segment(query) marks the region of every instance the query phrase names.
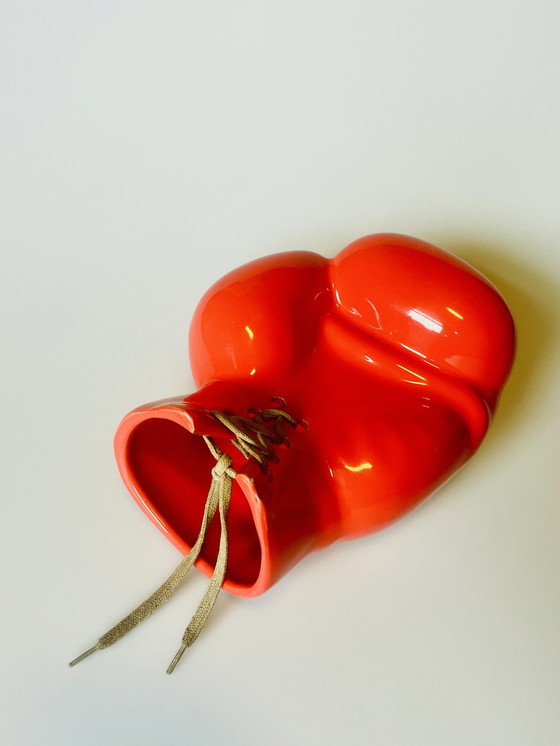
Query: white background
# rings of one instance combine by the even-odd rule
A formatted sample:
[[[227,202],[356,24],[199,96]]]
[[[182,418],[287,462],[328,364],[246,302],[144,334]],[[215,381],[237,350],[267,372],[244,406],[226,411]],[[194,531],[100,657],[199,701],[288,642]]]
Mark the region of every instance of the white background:
[[[163,744],[455,746],[560,744],[559,298],[560,294],[560,7],[555,0],[394,1],[161,1],[0,2],[1,148],[1,286],[2,632],[0,741],[8,746],[125,745]],[[123,413],[144,402],[192,390],[186,347],[187,326],[200,296],[218,276],[246,261],[281,250],[308,249],[332,256],[359,235],[386,230],[418,235],[468,259],[499,286],[512,308],[520,336],[517,361],[492,430],[476,458],[432,500],[388,531],[311,556],[262,598],[242,601],[223,594],[209,626],[170,678],[163,673],[206,583],[196,572],[174,600],[127,639],[70,670],[66,664],[148,594],[176,564],[178,554],[138,510],[120,482],[113,459],[112,436]]]

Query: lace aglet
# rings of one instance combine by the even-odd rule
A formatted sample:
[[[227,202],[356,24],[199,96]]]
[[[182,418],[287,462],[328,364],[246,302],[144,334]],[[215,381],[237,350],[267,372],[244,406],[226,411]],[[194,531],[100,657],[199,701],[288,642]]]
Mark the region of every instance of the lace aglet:
[[[69,663],[69,666],[72,667],[91,655],[99,649],[97,642],[93,647],[89,649],[77,657]]]
[[[171,674],[187,648],[187,645],[183,643],[175,655],[168,667],[166,671],[167,674]]]

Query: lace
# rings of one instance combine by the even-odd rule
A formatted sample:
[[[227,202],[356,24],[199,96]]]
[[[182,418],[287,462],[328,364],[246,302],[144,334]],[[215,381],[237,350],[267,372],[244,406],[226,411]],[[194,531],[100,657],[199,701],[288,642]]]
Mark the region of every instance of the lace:
[[[172,672],[186,649],[194,644],[203,628],[213,608],[224,580],[227,569],[228,552],[227,516],[231,497],[233,480],[236,476],[231,457],[220,450],[209,436],[202,436],[216,461],[211,471],[211,483],[203,514],[200,530],[196,541],[192,548],[165,582],[147,599],[100,638],[95,645],[69,663],[71,667],[97,651],[111,646],[142,622],[163,604],[170,599],[185,576],[200,555],[208,526],[218,510],[221,530],[218,554],[214,570],[207,589],[183,635],[180,647],[167,668],[168,675]],[[268,461],[274,458],[273,446],[286,442],[285,424],[288,423],[294,427],[299,423],[283,409],[269,409],[258,412],[254,410],[254,418],[250,419],[221,412],[210,413],[233,434],[232,443],[247,459],[254,458],[266,474]],[[267,422],[273,422],[273,430],[265,426]]]

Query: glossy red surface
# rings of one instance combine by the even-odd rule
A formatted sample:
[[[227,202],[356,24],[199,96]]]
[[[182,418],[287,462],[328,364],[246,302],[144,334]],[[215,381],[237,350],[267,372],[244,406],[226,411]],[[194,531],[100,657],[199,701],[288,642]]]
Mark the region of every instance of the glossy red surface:
[[[190,331],[191,365],[198,392],[138,408],[125,417],[116,434],[115,447],[119,469],[133,497],[183,554],[196,539],[214,461],[200,435],[208,434],[233,457],[237,474],[229,513],[230,557],[224,589],[243,597],[261,594],[305,555],[340,539],[349,539],[375,531],[402,516],[442,484],[469,459],[482,441],[514,357],[514,325],[504,300],[485,278],[455,257],[427,243],[406,236],[382,233],[357,240],[330,261],[312,252],[283,253],[258,260],[227,274],[206,293],[195,312]],[[274,407],[273,397],[281,397],[292,415],[308,424],[289,432],[290,447],[279,447],[268,477],[230,446],[227,431],[207,412],[218,409],[249,417],[248,409]],[[217,553],[219,527],[214,520],[197,566],[209,576]]]

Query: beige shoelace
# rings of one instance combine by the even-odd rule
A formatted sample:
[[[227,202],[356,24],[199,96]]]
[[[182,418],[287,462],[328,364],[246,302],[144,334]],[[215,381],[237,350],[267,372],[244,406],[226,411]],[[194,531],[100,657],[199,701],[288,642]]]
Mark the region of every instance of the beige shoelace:
[[[99,639],[94,646],[69,663],[72,667],[96,651],[111,646],[148,617],[172,596],[186,574],[198,558],[203,545],[208,525],[218,510],[221,530],[218,554],[214,570],[206,592],[183,635],[181,645],[167,669],[168,675],[172,672],[186,649],[196,641],[213,608],[225,577],[228,559],[227,515],[232,493],[232,483],[236,473],[232,467],[232,458],[221,451],[208,436],[203,437],[216,462],[211,472],[211,485],[205,505],[199,535],[193,547],[166,581],[146,600]],[[233,433],[232,442],[247,459],[254,458],[265,472],[267,468],[267,461],[275,456],[271,447],[283,443],[286,439],[284,428],[286,421],[294,427],[299,423],[290,415],[282,409],[268,409],[256,413],[253,419],[217,412],[211,414]],[[274,422],[272,431],[265,426],[267,422]]]

